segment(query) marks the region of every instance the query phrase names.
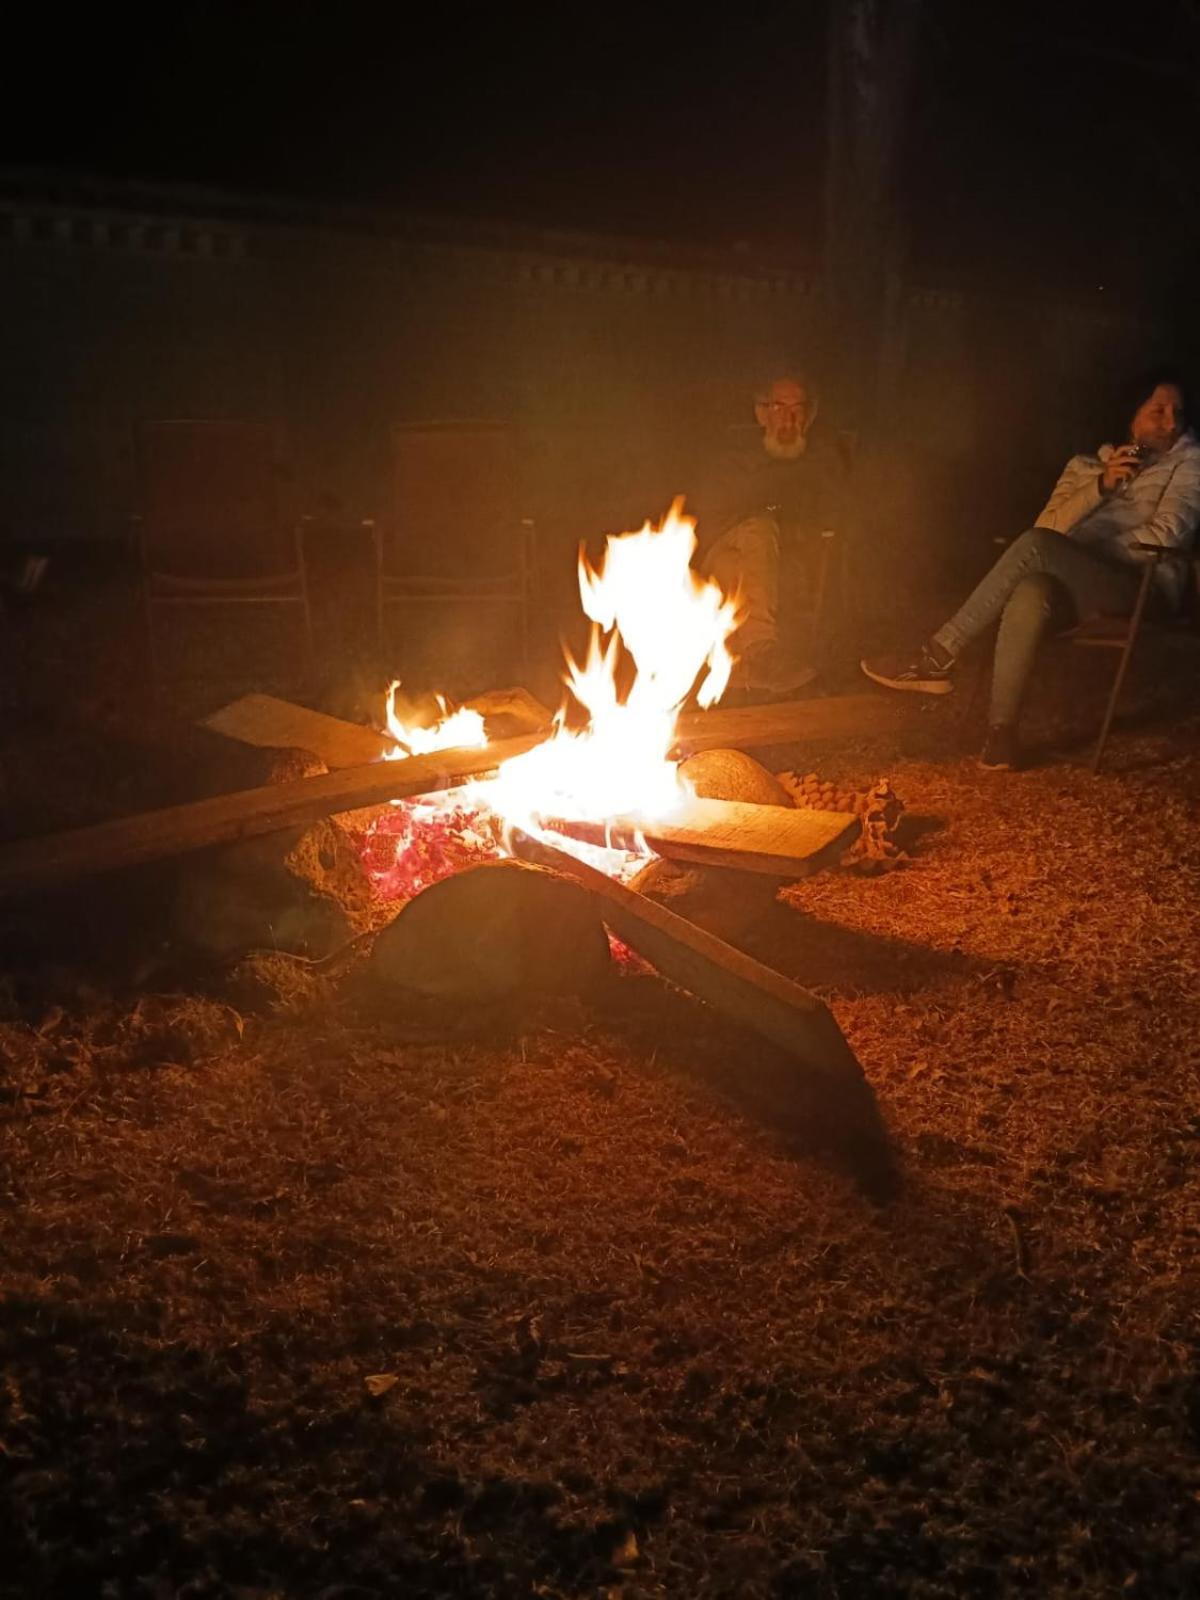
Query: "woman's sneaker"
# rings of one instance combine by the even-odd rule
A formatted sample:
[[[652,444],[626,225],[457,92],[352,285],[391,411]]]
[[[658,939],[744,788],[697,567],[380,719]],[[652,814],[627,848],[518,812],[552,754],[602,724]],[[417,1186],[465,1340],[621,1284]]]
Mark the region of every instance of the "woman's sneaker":
[[[897,690],[939,695],[951,692],[953,688],[952,676],[953,662],[938,663],[927,646],[923,646],[915,658],[898,655],[884,655],[862,659],[860,663],[861,670],[874,681],[884,686]]]
[[[992,771],[1004,771],[1015,770],[1019,764],[1019,751],[1014,727],[1000,725],[989,729],[983,750],[979,758],[979,765],[982,769]]]

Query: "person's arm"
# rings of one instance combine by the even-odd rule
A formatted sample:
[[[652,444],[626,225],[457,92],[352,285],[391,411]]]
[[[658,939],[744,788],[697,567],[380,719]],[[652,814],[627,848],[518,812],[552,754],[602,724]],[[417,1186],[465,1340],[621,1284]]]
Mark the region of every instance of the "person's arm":
[[[1102,485],[1102,469],[1098,458],[1078,454],[1069,460],[1054,488],[1046,505],[1036,519],[1035,526],[1066,535],[1081,521],[1098,507],[1105,497]]]
[[[1166,550],[1179,550],[1189,546],[1200,523],[1200,450],[1192,450],[1182,457],[1172,472],[1155,509],[1153,516],[1123,537],[1127,545],[1150,544]]]

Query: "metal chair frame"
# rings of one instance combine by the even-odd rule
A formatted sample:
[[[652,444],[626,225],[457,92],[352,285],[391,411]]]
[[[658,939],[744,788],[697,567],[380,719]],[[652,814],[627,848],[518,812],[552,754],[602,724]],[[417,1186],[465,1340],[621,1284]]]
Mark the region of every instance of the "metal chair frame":
[[[1178,556],[1179,552],[1147,543],[1138,543],[1133,547],[1146,556],[1133,608],[1129,616],[1106,616],[1086,619],[1060,633],[1058,637],[1075,646],[1112,649],[1120,652],[1116,672],[1107,697],[1102,723],[1089,764],[1093,776],[1100,771],[1119,702],[1136,648],[1146,626],[1146,615],[1157,570],[1163,559]],[[1185,625],[1195,625],[1200,589],[1200,558],[1193,556],[1189,562],[1192,589],[1189,606],[1182,620]],[[970,721],[983,691],[988,672],[983,668],[976,674],[960,720],[960,726]],[[1168,619],[1164,626],[1169,629],[1179,625],[1179,619]],[[1006,544],[1008,540],[997,540],[997,544]]]
[[[1156,575],[1164,558],[1179,556],[1177,552],[1155,544],[1137,543],[1133,546],[1146,557],[1133,609],[1129,617],[1103,617],[1084,621],[1063,635],[1074,645],[1118,650],[1120,654],[1117,668],[1107,701],[1101,729],[1089,764],[1093,775],[1100,770],[1119,701],[1137,645],[1146,625],[1146,613]],[[1194,622],[1195,585],[1200,576],[1200,569],[1194,556],[1189,562],[1189,577],[1192,582],[1192,615],[1184,614],[1183,623]],[[1171,619],[1166,626],[1171,626],[1177,619]]]
[[[303,540],[303,517],[290,526],[295,565],[282,572],[230,578],[172,572],[154,564],[162,558],[155,550],[144,512],[132,518],[142,569],[143,606],[150,673],[156,693],[159,686],[160,655],[156,635],[156,609],[161,608],[264,605],[290,605],[299,607],[305,669],[310,671],[313,658],[313,630]],[[135,446],[140,478],[144,483],[147,433],[158,427],[200,430],[239,426],[238,419],[174,419],[152,419],[140,425]],[[264,424],[264,430],[272,442],[272,459],[280,460],[281,431],[276,424]],[[288,519],[281,514],[280,525],[286,529]]]

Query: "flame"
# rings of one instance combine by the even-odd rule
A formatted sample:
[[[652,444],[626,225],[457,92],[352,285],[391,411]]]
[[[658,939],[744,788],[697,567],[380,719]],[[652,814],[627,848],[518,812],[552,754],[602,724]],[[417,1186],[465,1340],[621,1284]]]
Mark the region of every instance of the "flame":
[[[610,849],[553,833],[553,843],[617,877],[631,876],[651,853],[637,827],[667,817],[688,797],[671,756],[679,709],[692,690],[702,708],[717,702],[727,686],[733,662],[727,642],[741,621],[740,602],[691,570],[696,526],[677,499],[659,526],[608,537],[602,561],[593,568],[581,548],[578,573],[582,607],[594,625],[583,664],[567,655],[566,687],[588,717],[582,731],[570,732],[560,711],[553,738],[503,765],[496,776],[416,801],[396,801],[371,826],[362,841],[364,866],[382,899],[405,898],[474,860],[507,853],[507,830],[516,827],[537,835],[544,819],[602,823],[619,817],[626,825]],[[487,746],[483,716],[464,707],[452,713],[439,695],[440,718],[431,728],[408,725],[396,714],[396,681],[386,697],[386,726],[396,745],[384,758],[394,760],[449,747]],[[617,675],[626,654],[635,668],[631,685],[622,696]]]
[[[582,607],[594,624],[587,656],[582,666],[568,656],[568,689],[588,714],[588,725],[578,733],[567,731],[561,714],[554,737],[525,755],[506,762],[486,788],[488,803],[511,824],[535,828],[539,818],[555,816],[588,821],[634,816],[645,821],[666,816],[687,797],[670,755],[679,708],[694,686],[702,708],[717,702],[728,683],[733,661],[726,642],[740,621],[739,602],[693,571],[690,564],[696,543],[694,520],[684,515],[682,500],[675,501],[660,526],[608,537],[604,555],[596,568],[580,553],[579,582]],[[637,672],[623,700],[618,692],[617,667],[624,650]]]
[[[392,680],[386,694],[385,717],[387,731],[395,742],[395,748],[385,752],[384,760],[397,760],[448,748],[483,748],[488,742],[481,713],[464,707],[450,714],[444,696],[435,696],[442,717],[430,727],[422,727],[403,723],[397,715],[395,706],[396,692],[400,686],[399,680]]]

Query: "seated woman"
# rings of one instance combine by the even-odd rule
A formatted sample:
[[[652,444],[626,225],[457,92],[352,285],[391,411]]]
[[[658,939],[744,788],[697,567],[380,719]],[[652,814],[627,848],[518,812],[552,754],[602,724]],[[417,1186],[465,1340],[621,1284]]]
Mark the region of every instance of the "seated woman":
[[[1159,369],[1131,388],[1124,416],[1130,417],[1127,442],[1070,459],[1035,525],[1010,545],[956,613],[910,657],[872,657],[860,662],[867,676],[889,688],[933,694],[950,692],[955,663],[965,647],[999,616],[987,737],[980,765],[996,771],[1018,765],[1016,725],[1040,639],[1052,615],[1064,609],[1072,620],[1132,613],[1144,561],[1159,560],[1152,603],[1160,613],[1178,608],[1183,592],[1187,556],[1200,518],[1200,443],[1187,426],[1189,397],[1182,377],[1172,369]],[[1142,543],[1177,552],[1177,558],[1159,559],[1135,548]]]

